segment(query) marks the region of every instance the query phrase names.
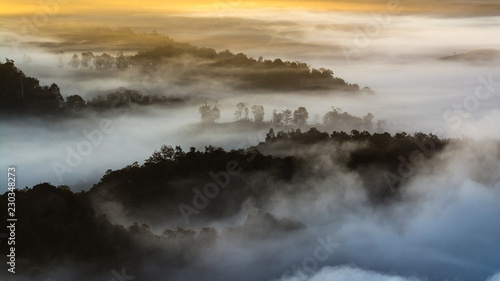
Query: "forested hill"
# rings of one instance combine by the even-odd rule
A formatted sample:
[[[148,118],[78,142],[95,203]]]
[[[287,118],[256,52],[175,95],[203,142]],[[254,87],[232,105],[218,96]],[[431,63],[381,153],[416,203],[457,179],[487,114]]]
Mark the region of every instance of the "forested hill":
[[[360,87],[356,84],[351,84],[335,76],[332,70],[323,68],[317,69],[311,67],[305,63],[297,61],[284,61],[278,58],[271,60],[260,58],[256,59],[241,53],[234,54],[228,50],[218,52],[211,48],[197,47],[190,45],[182,47],[176,47],[171,45],[157,47],[151,50],[140,52],[136,55],[127,57],[120,55],[116,58],[103,54],[95,58],[102,59],[104,55],[108,61],[107,66],[113,66],[112,61],[120,61],[118,66],[115,62],[115,67],[120,68],[139,66],[146,66],[152,68],[160,67],[164,64],[172,63],[179,59],[194,58],[195,62],[190,62],[194,67],[184,64],[186,79],[193,77],[204,76],[208,78],[236,81],[235,87],[242,90],[253,90],[257,89],[268,90],[294,91],[309,90],[334,90],[360,94]],[[367,87],[364,92],[370,92]]]
[[[168,219],[169,214],[179,218],[178,204],[189,203],[193,188],[217,180],[210,176],[210,171],[225,171],[227,163],[237,163],[238,175],[231,177],[226,188],[218,197],[222,198],[219,203],[209,205],[203,213],[205,220],[228,217],[238,212],[246,200],[252,198],[257,206],[263,206],[265,201],[273,195],[283,191],[279,189],[291,181],[295,182],[286,191],[290,196],[307,192],[307,185],[296,184],[323,178],[332,172],[326,164],[321,168],[315,169],[313,163],[323,163],[325,157],[339,164],[339,171],[356,173],[363,182],[363,187],[370,198],[376,203],[397,197],[399,188],[417,173],[416,168],[420,163],[413,163],[416,172],[409,176],[399,176],[402,163],[400,158],[409,159],[411,153],[412,163],[416,152],[420,155],[419,162],[426,161],[441,151],[451,141],[438,139],[435,135],[419,133],[412,135],[399,133],[392,136],[388,133],[371,133],[354,130],[350,133],[341,132],[325,133],[312,128],[305,133],[298,130],[287,132],[275,132],[270,128],[266,141],[255,147],[244,150],[225,151],[221,148],[207,146],[204,152],[192,148],[187,153],[179,147],[163,146],[141,165],[135,163],[117,171],[108,170],[99,183],[92,188],[90,193],[96,198],[121,202],[131,214],[136,210],[143,213],[159,208],[166,211],[153,216],[160,219]]]
[[[215,230],[211,222],[236,215],[244,210],[246,202],[252,201],[255,208],[265,210],[266,202],[279,193],[284,198],[300,201],[318,187],[313,184],[324,179],[327,184],[320,194],[329,194],[339,188],[336,173],[356,173],[362,180],[362,187],[370,197],[373,204],[385,204],[398,199],[399,189],[419,172],[419,167],[431,160],[451,143],[459,144],[464,141],[439,140],[436,136],[419,133],[412,136],[404,133],[393,135],[353,131],[349,134],[341,132],[326,133],[313,129],[303,133],[299,131],[269,133],[265,142],[251,149],[227,151],[208,145],[203,152],[195,149],[184,151],[179,147],[163,146],[141,165],[134,163],[120,170],[108,170],[99,182],[88,192],[73,193],[68,186],[55,187],[47,183],[15,191],[21,219],[16,227],[20,268],[30,265],[24,272],[36,274],[40,269],[67,263],[93,267],[97,272],[102,264],[106,268],[126,265],[139,272],[152,256],[168,270],[184,266],[188,260],[200,254],[204,247],[222,237],[232,236],[259,237],[265,234],[266,239],[278,239],[307,227],[298,220],[291,218],[277,218],[270,213],[251,211],[242,225],[227,228],[221,233]],[[113,225],[110,221],[116,213],[105,206],[120,206],[127,215],[138,222],[129,226]],[[0,196],[3,209],[0,218],[6,222],[8,192]],[[181,245],[165,255],[158,245]],[[335,172],[327,165],[310,165],[324,161],[339,163]],[[153,232],[148,225],[162,225],[164,230]],[[407,169],[411,165],[412,173],[401,174],[401,164]],[[0,248],[5,257],[7,243],[2,243]],[[419,160],[415,160],[415,152],[420,152]],[[134,264],[129,263],[132,251]],[[297,155],[288,157],[286,153]]]
[[[4,63],[0,63],[0,113],[9,115],[16,114],[46,114],[57,115],[77,112],[85,108],[99,110],[111,110],[132,103],[139,105],[179,106],[184,104],[186,100],[181,98],[155,95],[144,95],[136,90],[132,90],[121,87],[115,91],[103,96],[98,95],[91,99],[86,101],[79,94],[63,96],[58,85],[53,83],[49,86],[40,85],[39,79],[24,75],[22,70],[15,66],[14,60],[8,60]]]
[[[135,56],[126,57],[122,54],[115,58],[105,54],[94,56],[90,52],[84,53],[81,60],[75,53],[70,64],[76,68],[91,68],[95,71],[125,71],[129,68],[141,69],[146,72],[160,62],[165,67],[169,63],[161,59],[188,54],[211,60],[212,67],[223,71],[217,74],[218,78],[238,75],[231,80],[242,82],[237,88],[247,83],[248,89],[260,88],[293,89],[298,91],[328,88],[341,90],[359,94],[373,94],[369,88],[360,89],[356,84],[352,85],[339,78],[333,77],[333,73],[329,70],[323,69],[318,70],[309,68],[306,64],[294,62],[284,62],[278,59],[274,61],[265,61],[248,58],[244,54],[233,55],[228,51],[217,53],[212,49],[202,48],[186,49],[177,49],[173,46],[159,47],[150,51],[141,52]],[[0,63],[0,107],[1,113],[6,114],[18,113],[55,114],[77,112],[84,108],[100,110],[111,109],[133,103],[139,105],[181,106],[191,99],[196,99],[202,97],[177,97],[167,89],[163,93],[149,94],[143,94],[139,91],[122,87],[104,96],[98,95],[86,101],[78,94],[64,96],[57,84],[53,83],[49,86],[41,85],[37,78],[27,76],[16,66],[14,61],[7,59],[5,63]],[[195,74],[201,69],[193,70],[189,73],[181,73],[182,78],[175,78],[187,81],[194,76],[213,75],[205,70]],[[235,67],[244,72],[236,70],[227,71],[227,67]],[[161,73],[160,69],[154,70]]]
[[[70,50],[64,50],[65,57],[69,54],[70,58],[63,62],[61,67],[68,66],[75,69],[92,69],[102,71],[118,70],[123,71],[130,69],[138,70],[144,75],[153,75],[159,79],[167,79],[181,86],[199,82],[217,81],[238,90],[291,91],[309,91],[316,90],[337,91],[352,94],[368,94],[373,92],[367,87],[362,89],[355,83],[350,83],[334,75],[333,70],[321,68],[314,68],[304,62],[283,60],[279,58],[267,59],[262,57],[254,58],[242,53],[234,53],[227,49],[219,52],[212,48],[198,47],[191,44],[177,42],[165,35],[155,33],[149,34],[137,34],[130,30],[122,33],[108,29],[109,36],[113,41],[126,35],[130,39],[148,42],[149,46],[135,53],[125,54],[121,51],[116,54],[106,53],[97,54],[91,50],[75,52]],[[78,37],[66,39],[85,41],[93,37],[84,33]]]

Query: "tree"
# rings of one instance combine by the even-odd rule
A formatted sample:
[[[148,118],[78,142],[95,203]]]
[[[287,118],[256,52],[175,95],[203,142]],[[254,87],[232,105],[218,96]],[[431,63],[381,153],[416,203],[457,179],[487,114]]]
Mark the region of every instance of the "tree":
[[[307,110],[303,107],[299,107],[298,109],[294,111],[293,116],[293,123],[296,125],[303,125],[307,124],[307,120],[309,117]]]
[[[83,67],[87,68],[91,66],[90,64],[91,64],[94,58],[94,56],[92,52],[83,52],[81,55],[81,60],[80,62],[82,67]]]
[[[290,125],[292,122],[292,111],[289,109],[284,110],[282,112],[284,125]]]
[[[128,57],[125,57],[122,52],[119,52],[118,55],[115,60],[115,64],[117,69],[122,70],[127,69],[129,65]]]
[[[198,56],[202,58],[207,58],[211,59],[216,58],[217,54],[215,49],[202,47],[198,49]]]
[[[58,85],[54,83],[52,83],[50,87],[48,89],[47,94],[48,94],[46,98],[49,101],[54,104],[55,107],[60,107],[63,102],[64,102],[64,98],[62,96],[60,92],[60,89]]]
[[[163,158],[163,159],[168,160],[173,160],[175,156],[175,151],[173,147],[169,145],[162,145],[160,149],[160,152]]]
[[[72,57],[72,58],[68,64],[73,68],[78,68],[80,64],[80,60],[77,54],[74,54]]]
[[[246,104],[242,102],[239,102],[236,107],[237,107],[237,109],[234,114],[235,118],[236,121],[240,120],[243,114],[244,108],[246,108]]]
[[[324,126],[333,126],[341,130],[358,129],[363,129],[365,122],[369,122],[371,125],[371,118],[373,118],[373,115],[369,114],[366,116],[366,120],[362,118],[358,117],[352,115],[347,112],[344,112],[339,108],[332,107],[332,110],[326,113],[323,119]]]
[[[205,103],[199,107],[199,112],[201,115],[201,119],[202,123],[213,123],[218,120],[220,119],[220,110],[215,106],[212,108],[213,107]]]
[[[274,140],[273,139],[275,138],[275,133],[273,128],[272,127],[266,135],[266,142],[270,142]]]
[[[149,159],[145,160],[145,164],[148,165],[152,165],[157,164],[163,161],[172,161],[176,159],[178,157],[180,157],[184,155],[184,153],[180,147],[176,146],[175,150],[172,146],[169,145],[162,145],[159,152],[155,150]]]
[[[244,111],[244,120],[249,120],[248,115],[249,117],[249,111],[248,107],[245,106]]]
[[[273,111],[271,122],[274,126],[278,126],[278,127],[283,125],[283,114],[278,112],[275,108]]]
[[[218,106],[214,106],[211,112],[211,122],[213,122],[213,123],[220,119],[220,110],[216,107]]]
[[[264,107],[261,105],[252,105],[251,108],[252,113],[254,116],[254,122],[260,123],[264,120],[264,116],[265,112],[264,111]]]
[[[200,230],[198,238],[199,239],[204,242],[212,242],[216,239],[218,234],[216,229],[212,227],[205,227]]]
[[[77,95],[73,95],[66,97],[65,107],[66,105],[66,107],[76,111],[80,110],[85,107],[86,103],[84,99],[81,96]]]
[[[367,95],[373,95],[376,93],[368,87],[364,87],[361,91],[362,94]]]
[[[342,110],[339,108],[332,107],[332,110],[326,113],[324,117],[323,118],[323,125],[328,126],[333,125],[336,123],[340,123],[341,121],[341,116]]]
[[[95,56],[93,61],[94,63],[95,68],[101,70],[111,69],[113,66],[114,62],[114,58],[110,55],[106,53],[103,53],[103,54],[96,56]]]
[[[374,117],[375,116],[370,113],[369,113],[363,117],[363,125],[364,129],[368,130],[372,130],[373,126],[373,122],[372,121]]]
[[[53,113],[59,110],[64,101],[59,88],[55,83],[49,86],[40,86],[39,80],[35,78],[25,76],[23,72],[14,65],[14,61],[7,59],[6,64],[0,63],[0,107],[10,110],[17,109],[17,110],[28,111],[49,112]]]

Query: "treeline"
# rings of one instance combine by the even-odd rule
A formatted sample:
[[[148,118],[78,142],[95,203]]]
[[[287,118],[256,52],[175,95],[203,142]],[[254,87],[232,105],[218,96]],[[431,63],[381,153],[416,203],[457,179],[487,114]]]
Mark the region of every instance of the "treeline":
[[[346,169],[361,176],[364,188],[374,204],[387,203],[398,198],[398,191],[412,175],[391,186],[383,174],[390,173],[397,176],[402,157],[412,163],[415,151],[420,151],[422,155],[420,161],[428,161],[451,142],[424,133],[372,134],[360,131],[327,133],[312,129],[304,133],[299,130],[275,132],[271,129],[267,135],[266,141],[253,148],[227,151],[208,145],[203,152],[191,147],[188,152],[179,147],[163,146],[141,165],[136,162],[122,169],[107,171],[100,181],[87,192],[72,193],[67,185],[56,187],[47,183],[16,191],[16,216],[21,218],[16,225],[16,251],[18,266],[24,273],[31,272],[35,274],[44,268],[65,263],[79,264],[93,272],[126,266],[131,271],[150,267],[145,265],[152,259],[164,267],[178,270],[198,256],[200,252],[221,236],[228,236],[280,239],[287,233],[302,230],[305,226],[297,220],[286,218],[279,219],[268,213],[257,211],[251,212],[243,225],[229,228],[220,233],[205,222],[227,218],[240,213],[244,208],[245,202],[251,199],[256,209],[263,209],[268,200],[278,193],[283,198],[306,198],[315,187],[310,184],[334,175],[329,167],[323,170],[312,167],[311,162],[317,163],[326,156],[331,157]],[[100,207],[112,202],[120,205],[130,218],[140,218],[140,223],[134,223],[126,227],[111,224]],[[198,208],[193,203],[196,196],[205,201],[202,212],[182,213],[182,208]],[[207,183],[217,184],[222,187],[218,195],[202,198],[206,192]],[[0,220],[7,222],[7,193],[0,196],[1,210]],[[170,225],[159,233],[151,230],[149,225]],[[310,154],[295,153],[303,147],[314,148]],[[198,227],[197,230],[186,229],[185,218]],[[3,242],[0,246],[3,258],[7,252],[7,244]],[[336,149],[347,143],[351,144],[348,152]],[[283,151],[293,156],[281,155]],[[321,192],[329,193],[328,187]]]
[[[124,88],[120,88],[115,91],[104,96],[97,96],[87,101],[83,99],[80,95],[70,95],[65,98],[62,95],[59,86],[54,83],[49,86],[41,86],[39,80],[35,78],[26,76],[20,69],[15,66],[14,61],[7,59],[5,63],[0,63],[0,108],[3,114],[9,114],[37,113],[48,114],[59,114],[77,112],[86,109],[94,109],[98,110],[115,108],[128,105],[132,103],[139,105],[153,105],[172,106],[183,105],[186,101],[180,98],[160,96],[144,95],[135,90],[131,90]]]
[[[31,112],[51,112],[59,110],[64,103],[64,99],[60,92],[59,87],[54,83],[49,86],[41,86],[38,79],[26,76],[23,72],[14,65],[14,61],[6,59],[6,63],[0,63],[0,107],[3,112],[9,111],[14,112],[22,111]]]
[[[28,280],[38,279],[40,274],[45,274],[62,266],[67,267],[66,278],[77,280],[101,279],[103,275],[109,280],[111,269],[125,268],[136,275],[147,276],[156,274],[150,271],[151,259],[162,269],[162,273],[175,272],[189,265],[198,258],[220,237],[243,236],[255,237],[259,236],[277,239],[286,233],[301,230],[305,226],[294,219],[278,219],[269,213],[258,211],[249,213],[244,225],[226,228],[221,233],[212,227],[204,227],[198,230],[194,230],[180,226],[165,229],[160,233],[154,234],[146,223],[134,223],[126,227],[110,223],[106,216],[98,214],[93,206],[91,194],[87,192],[72,193],[67,186],[54,186],[49,183],[42,183],[30,188],[15,190],[16,204],[16,216],[20,218],[16,223],[15,245],[0,244],[1,260],[4,264],[11,245],[16,247],[16,274]],[[1,212],[0,219],[7,221],[7,209],[8,197],[6,193],[0,196]],[[266,229],[257,227],[258,225],[267,225]],[[76,270],[76,275],[71,275],[71,270]]]
[[[121,52],[114,56],[107,53],[95,54],[89,51],[78,54],[73,54],[67,65],[73,68],[104,70],[118,70],[122,71],[130,68],[151,71],[159,71],[164,67],[170,66],[181,70],[188,80],[192,77],[203,77],[236,81],[236,87],[245,90],[255,89],[282,90],[340,90],[353,93],[374,94],[368,87],[362,89],[356,84],[351,84],[338,77],[335,77],[332,70],[321,68],[317,69],[311,67],[305,63],[297,61],[284,61],[280,59],[269,60],[262,57],[256,59],[241,53],[234,54],[228,50],[218,52],[214,49],[172,42],[150,50],[140,51],[134,55],[125,55]],[[188,64],[176,65],[177,60],[186,60],[189,58],[198,61],[191,66]]]
[[[327,176],[330,171],[324,171],[324,175],[310,169],[310,161],[315,162],[317,158],[328,154],[347,169],[357,173],[365,180],[364,187],[371,198],[375,201],[391,198],[397,194],[397,189],[406,183],[411,177],[398,176],[401,163],[400,157],[413,161],[414,151],[422,153],[421,161],[429,159],[444,148],[449,141],[439,139],[435,136],[421,133],[410,135],[403,132],[392,135],[388,133],[373,133],[354,130],[349,133],[335,131],[330,134],[312,128],[307,131],[293,130],[287,132],[270,130],[266,137],[266,141],[253,148],[227,151],[213,146],[206,146],[204,151],[198,151],[193,147],[187,152],[180,147],[163,146],[141,165],[136,163],[116,171],[108,170],[99,183],[89,191],[98,198],[120,202],[131,212],[137,211],[143,214],[151,209],[151,216],[159,220],[169,220],[179,216],[178,204],[191,201],[193,189],[215,180],[210,174],[215,171],[224,171],[228,162],[238,163],[239,175],[228,181],[225,191],[220,193],[216,203],[208,205],[201,216],[207,219],[218,219],[238,213],[246,199],[252,198],[257,206],[262,206],[267,199],[279,190],[279,186],[296,181],[302,182],[319,177]],[[308,187],[292,184],[293,188],[287,191],[289,195],[306,192]],[[306,155],[294,153],[304,147],[314,147],[314,153]],[[338,150],[345,143],[351,143],[353,149],[347,152]],[[387,174],[390,180],[393,174],[399,177],[393,185],[388,183]],[[165,211],[160,214],[154,212],[159,208]],[[422,146],[427,147],[424,152]]]
[[[305,107],[300,107],[295,110],[287,109],[280,110],[274,109],[269,120],[265,122],[265,108],[261,105],[250,105],[243,102],[239,102],[234,113],[234,118],[235,122],[254,122],[258,124],[264,124],[274,128],[282,129],[286,129],[295,127],[298,128],[310,125],[317,127],[322,130],[328,131],[330,130],[349,131],[351,130],[384,131],[387,124],[387,120],[378,120],[375,124],[373,114],[369,113],[362,117],[358,117],[342,111],[342,109],[334,107],[324,115],[321,122],[319,119],[312,122],[312,124],[308,123],[309,113]],[[206,124],[214,123],[221,118],[220,109],[215,105],[211,105],[204,103],[199,108],[199,112],[201,116],[201,123]]]

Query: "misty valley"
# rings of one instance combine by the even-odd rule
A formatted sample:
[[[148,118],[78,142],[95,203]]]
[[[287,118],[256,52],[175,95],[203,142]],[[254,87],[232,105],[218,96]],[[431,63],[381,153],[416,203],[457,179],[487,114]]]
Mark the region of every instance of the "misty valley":
[[[32,18],[25,6],[4,0],[14,12],[1,14],[4,23],[0,30],[0,47],[4,60],[0,64],[0,148],[2,175],[0,248],[1,280],[101,280],[382,281],[500,281],[500,78],[500,55],[498,2],[492,1],[351,1],[318,1],[284,4],[279,1],[246,1],[207,3],[202,0],[170,5],[173,10],[161,11],[162,3],[149,3],[149,9],[122,3],[131,10],[104,11],[109,3],[102,3],[103,12],[82,13],[97,7],[58,2],[37,4],[43,9],[33,15],[32,26],[18,24]],[[38,16],[47,15],[43,25]]]

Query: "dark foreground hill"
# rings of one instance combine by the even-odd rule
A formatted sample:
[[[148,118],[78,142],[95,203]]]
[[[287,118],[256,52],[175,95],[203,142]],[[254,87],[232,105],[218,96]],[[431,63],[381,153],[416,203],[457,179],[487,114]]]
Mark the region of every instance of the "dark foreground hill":
[[[325,133],[312,129],[304,133],[297,131],[274,133],[271,129],[266,141],[251,149],[226,151],[208,145],[203,152],[192,149],[186,152],[178,147],[163,146],[141,165],[135,163],[119,170],[109,170],[89,192],[73,193],[68,186],[54,187],[49,182],[16,191],[17,215],[20,219],[16,226],[17,264],[19,270],[28,276],[47,272],[47,268],[65,265],[99,274],[103,268],[120,268],[125,265],[137,271],[148,269],[148,262],[152,259],[167,271],[185,266],[204,249],[219,239],[239,239],[246,237],[265,239],[281,239],[308,227],[294,218],[278,218],[264,211],[269,199],[278,194],[284,198],[300,199],[318,190],[311,184],[325,178],[332,186],[322,191],[327,194],[336,190],[335,174],[355,173],[363,180],[362,185],[371,200],[371,204],[387,204],[399,200],[399,191],[418,171],[418,165],[413,158],[418,153],[420,164],[430,160],[452,142],[421,133],[412,136],[402,133],[392,136],[387,133],[376,134],[354,131],[349,134],[342,132]],[[255,210],[249,213],[244,223],[218,232],[211,224],[245,212],[245,205],[251,200]],[[111,205],[121,207],[126,216],[139,222],[126,227],[112,223],[116,213],[107,207]],[[8,194],[0,196],[2,208],[1,219],[6,222]],[[7,244],[2,243],[1,249],[4,259],[8,251]],[[401,174],[401,169],[411,169],[415,170],[411,173]],[[336,162],[337,166],[322,165],[328,161]]]

